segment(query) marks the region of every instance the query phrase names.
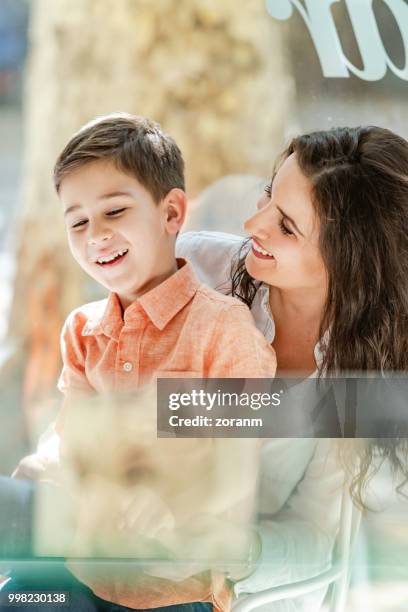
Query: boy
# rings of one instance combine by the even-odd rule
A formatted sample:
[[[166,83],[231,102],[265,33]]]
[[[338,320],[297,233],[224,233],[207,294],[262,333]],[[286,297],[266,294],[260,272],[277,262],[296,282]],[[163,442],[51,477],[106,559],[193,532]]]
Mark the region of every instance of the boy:
[[[87,273],[111,292],[109,298],[78,308],[67,318],[62,335],[64,368],[58,386],[67,396],[76,391],[128,391],[150,382],[153,377],[180,374],[199,377],[267,377],[275,375],[275,359],[273,350],[256,330],[246,306],[199,283],[189,264],[175,259],[175,240],[186,215],[186,197],[184,191],[183,162],[180,150],[172,139],[163,133],[160,127],[144,118],[125,115],[111,115],[91,122],[72,138],[57,160],[54,175],[56,188],[63,206],[69,245],[74,258]]]
[[[144,118],[125,114],[113,114],[89,122],[71,139],[58,158],[54,173],[55,186],[63,207],[69,246],[73,256],[85,272],[110,291],[109,298],[79,307],[68,316],[61,335],[63,369],[58,385],[66,400],[57,427],[63,432],[64,411],[69,410],[69,402],[85,393],[128,392],[150,383],[158,377],[273,377],[277,364],[273,350],[255,327],[247,307],[235,299],[224,296],[200,283],[188,262],[175,258],[175,241],[186,215],[186,198],[184,190],[184,163],[178,146],[158,125]],[[133,608],[165,606],[196,601],[227,601],[223,585],[208,575],[198,581],[193,579],[177,584],[171,583],[167,593],[164,586],[146,599],[146,594],[138,591],[124,593],[91,585],[96,595],[122,605]]]

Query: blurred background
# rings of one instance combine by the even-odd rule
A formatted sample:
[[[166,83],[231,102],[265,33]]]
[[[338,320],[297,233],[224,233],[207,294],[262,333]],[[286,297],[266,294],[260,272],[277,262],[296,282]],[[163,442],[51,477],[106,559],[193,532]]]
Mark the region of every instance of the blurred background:
[[[277,156],[294,133],[341,125],[378,124],[408,137],[407,83],[408,79],[408,8],[405,0],[338,0],[315,2],[296,0],[222,0],[51,0],[0,0],[0,474],[9,474],[21,456],[34,448],[38,435],[55,415],[60,401],[55,386],[60,369],[59,332],[67,313],[79,304],[101,296],[101,290],[82,274],[67,252],[60,208],[52,186],[52,167],[57,154],[73,132],[93,116],[117,110],[146,115],[160,122],[179,144],[186,160],[188,194],[191,200],[187,229],[214,229],[242,234],[242,222],[252,209]],[[373,481],[371,499],[377,510],[364,516],[349,604],[349,610],[406,611],[408,600],[408,503],[389,489],[390,477],[386,466]]]

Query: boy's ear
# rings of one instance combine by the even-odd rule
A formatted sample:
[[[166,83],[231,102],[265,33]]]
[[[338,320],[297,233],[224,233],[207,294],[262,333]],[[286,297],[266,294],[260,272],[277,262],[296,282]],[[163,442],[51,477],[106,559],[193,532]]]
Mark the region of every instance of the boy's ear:
[[[183,225],[185,219],[187,208],[187,200],[185,192],[178,188],[174,188],[169,191],[163,200],[161,205],[162,207],[165,227],[169,234],[177,234]]]

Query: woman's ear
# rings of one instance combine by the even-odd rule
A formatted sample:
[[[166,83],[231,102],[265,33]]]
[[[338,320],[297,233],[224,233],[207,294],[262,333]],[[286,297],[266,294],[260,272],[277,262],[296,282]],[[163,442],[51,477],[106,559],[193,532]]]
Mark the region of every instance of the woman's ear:
[[[178,188],[174,188],[168,192],[161,204],[163,215],[164,224],[168,233],[174,235],[180,231],[185,219],[187,207],[187,200],[185,192]]]

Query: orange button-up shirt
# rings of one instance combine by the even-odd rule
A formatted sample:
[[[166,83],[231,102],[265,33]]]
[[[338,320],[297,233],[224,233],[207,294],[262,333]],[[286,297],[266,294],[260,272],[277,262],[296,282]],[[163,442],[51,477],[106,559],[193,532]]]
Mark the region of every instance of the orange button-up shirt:
[[[118,296],[112,292],[108,298],[79,307],[69,315],[63,329],[61,339],[63,368],[58,387],[68,397],[78,392],[91,391],[99,393],[132,391],[151,382],[158,377],[214,377],[225,378],[274,377],[276,368],[275,353],[263,336],[255,327],[249,309],[238,300],[223,295],[199,282],[190,265],[183,260],[178,260],[179,271],[129,305],[123,315]],[[230,594],[221,575],[215,572],[205,572],[181,582],[174,582],[145,577],[136,585],[115,581],[114,576],[104,576],[99,580],[86,578],[86,573],[75,571],[101,598],[132,608],[149,608],[196,601],[211,601],[215,611],[229,610]]]

